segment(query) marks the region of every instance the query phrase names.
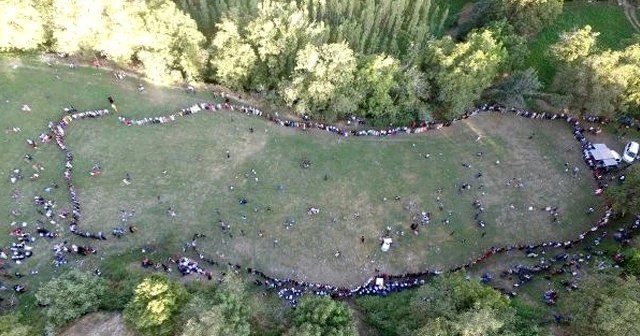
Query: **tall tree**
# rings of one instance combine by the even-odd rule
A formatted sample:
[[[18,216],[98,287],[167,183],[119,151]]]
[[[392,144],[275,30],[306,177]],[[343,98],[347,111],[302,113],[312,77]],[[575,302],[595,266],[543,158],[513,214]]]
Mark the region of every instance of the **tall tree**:
[[[61,326],[87,313],[96,311],[100,304],[101,299],[106,292],[107,287],[103,280],[93,275],[76,270],[72,270],[59,277],[51,280],[39,289],[36,294],[36,298],[39,304],[45,306],[44,313],[50,323],[55,326]]]
[[[166,276],[154,275],[142,281],[136,288],[134,296],[132,300],[126,307],[124,311],[125,321],[137,331],[141,336],[150,335],[172,335],[176,326],[175,321],[176,315],[187,299],[187,294],[185,290],[181,285],[171,281]]]
[[[338,44],[324,44],[318,47],[310,43],[298,52],[295,70],[289,82],[284,85],[280,91],[284,101],[290,106],[294,107],[297,112],[302,114],[306,113],[317,115],[329,120],[334,119],[339,112],[347,113],[355,109],[357,102],[353,102],[351,109],[343,104],[352,97],[348,95],[352,86],[357,64],[353,52],[345,42]]]
[[[198,78],[206,58],[203,46],[205,39],[203,35],[199,32],[195,23],[188,15],[177,9],[176,5],[169,0],[149,0],[147,4],[147,10],[143,12],[142,19],[146,30],[143,36],[143,42],[134,57],[142,64],[145,75],[152,81],[160,83],[167,83],[184,80],[190,81]]]
[[[446,119],[450,119],[460,115],[479,97],[482,91],[489,87],[498,73],[501,66],[507,57],[507,53],[502,44],[494,37],[492,31],[484,30],[471,33],[465,42],[455,43],[452,38],[447,36],[439,40],[434,40],[429,43],[425,54],[424,71],[431,75],[432,86],[437,90],[436,102],[439,106],[441,116]]]
[[[249,77],[256,63],[257,57],[250,44],[247,43],[240,34],[236,23],[230,19],[224,18],[221,22],[217,24],[217,32],[213,38],[210,62],[213,68],[215,79],[222,84],[233,89],[248,89]]]
[[[560,308],[572,321],[570,328],[572,334],[581,335],[622,336],[640,335],[640,320],[636,317],[640,316],[640,283],[635,277],[621,278],[616,275],[604,274],[595,274],[583,279],[581,284],[582,290],[575,292],[569,292],[566,298],[562,300]],[[577,306],[575,302],[581,302]]]
[[[635,165],[628,168],[625,172],[625,182],[622,184],[613,185],[605,190],[605,197],[612,202],[614,211],[619,214],[625,216],[628,212],[635,216],[640,210],[640,167]]]
[[[400,66],[399,61],[383,54],[381,55],[364,56],[360,57],[360,63],[354,83],[355,89],[358,93],[361,102],[360,107],[361,114],[366,117],[374,120],[388,122],[392,123],[397,121],[399,110],[392,95],[394,87],[399,84],[396,81],[400,71]]]
[[[47,9],[48,26],[51,31],[52,43],[53,49],[58,52],[72,54],[82,50],[92,51],[99,41],[99,35],[107,28],[105,17],[103,14],[105,6],[103,2],[93,2],[78,0],[52,0]],[[49,2],[43,2],[48,6]]]
[[[561,35],[558,42],[550,47],[550,52],[553,57],[562,63],[568,64],[576,62],[579,62],[595,51],[597,40],[598,32],[593,32],[591,26],[587,25],[584,27],[570,32],[566,32]]]
[[[484,97],[510,105],[521,107],[525,107],[526,103],[525,99],[539,94],[539,90],[542,86],[538,78],[537,73],[532,67],[525,70],[516,72],[503,78],[483,93]]]
[[[357,52],[368,54],[383,53],[391,55],[403,61],[412,49],[422,50],[430,38],[442,35],[444,22],[447,17],[448,11],[438,6],[435,1],[425,0],[297,0],[307,10],[312,20],[324,22],[330,30],[330,37],[329,42],[334,43],[345,41]]]
[[[508,18],[520,34],[528,35],[533,35],[537,33],[557,18],[561,14],[563,5],[563,0],[497,0],[499,9],[502,15]]]
[[[299,51],[309,44],[320,45],[326,38],[326,31],[323,24],[310,21],[307,12],[303,9],[299,9],[294,1],[288,3],[266,0],[261,3],[258,16],[247,25],[246,29],[247,33],[246,37],[248,42],[252,45],[258,57],[258,66],[253,76],[254,86],[259,91],[276,89],[280,81],[290,75],[296,65],[296,58]]]
[[[2,10],[0,13],[0,51],[17,50],[24,51],[38,48],[45,40],[44,20],[35,5],[35,0],[29,0],[23,1],[19,0],[0,0],[0,7]]]
[[[291,336],[356,336],[357,332],[352,320],[352,314],[349,308],[343,303],[332,300],[326,297],[321,298],[315,297],[308,297],[303,299],[293,314],[294,326],[287,331],[286,335]]]
[[[493,21],[486,25],[485,29],[490,30],[496,40],[503,45],[508,55],[502,67],[501,71],[508,72],[515,71],[522,68],[529,52],[528,50],[526,37],[518,33],[510,23],[505,19]]]

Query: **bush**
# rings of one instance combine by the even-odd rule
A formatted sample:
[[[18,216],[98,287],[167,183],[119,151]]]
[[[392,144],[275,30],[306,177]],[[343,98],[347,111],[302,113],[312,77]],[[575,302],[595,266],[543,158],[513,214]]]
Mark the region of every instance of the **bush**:
[[[44,313],[50,323],[55,326],[61,326],[87,313],[96,311],[99,307],[107,288],[104,280],[90,274],[77,270],[73,270],[55,279],[51,280],[38,290],[36,297],[38,304],[45,306]]]

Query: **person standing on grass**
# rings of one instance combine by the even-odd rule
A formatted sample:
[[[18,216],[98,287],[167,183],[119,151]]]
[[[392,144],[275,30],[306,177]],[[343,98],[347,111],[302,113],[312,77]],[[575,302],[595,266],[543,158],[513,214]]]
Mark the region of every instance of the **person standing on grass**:
[[[116,107],[115,102],[112,96],[108,96],[107,98],[109,103],[111,104],[111,106],[116,113],[118,112],[117,105]]]

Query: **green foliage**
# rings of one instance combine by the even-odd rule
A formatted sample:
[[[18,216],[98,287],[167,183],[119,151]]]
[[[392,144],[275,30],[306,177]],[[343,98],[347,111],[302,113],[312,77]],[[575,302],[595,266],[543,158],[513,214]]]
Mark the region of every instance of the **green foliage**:
[[[487,30],[470,33],[466,42],[455,43],[452,38],[447,36],[439,40],[430,41],[427,48],[424,67],[426,72],[431,74],[432,85],[437,88],[436,101],[440,108],[440,115],[446,119],[450,119],[462,114],[480,95],[483,90],[490,86],[507,56],[507,52],[501,43],[496,39],[491,31]]]
[[[508,335],[535,336],[549,335],[548,331],[541,329],[537,324],[541,317],[540,314],[530,312],[530,308],[522,304],[512,307],[509,300],[497,291],[476,281],[466,280],[460,273],[435,278],[416,290],[391,295],[385,298],[375,297],[358,298],[356,302],[368,321],[384,335],[398,335],[429,336],[436,335],[449,336],[458,335],[462,336],[471,335]]]
[[[34,0],[20,1],[22,0],[0,0],[0,7],[2,10],[0,13],[0,51],[6,51],[17,50],[24,51],[38,48],[45,41],[45,31],[43,25],[43,20],[40,13],[36,7]]]
[[[307,297],[302,300],[297,308],[293,313],[294,326],[287,331],[286,335],[317,336],[356,336],[357,332],[352,320],[352,314],[350,310],[344,303],[338,302],[326,297],[321,298],[315,297]]]
[[[623,216],[628,213],[635,214],[640,207],[640,167],[634,165],[626,170],[625,175],[625,182],[622,184],[618,184],[612,185],[605,190],[605,197],[612,202],[613,210],[618,214]]]
[[[298,52],[308,45],[318,45],[326,40],[326,30],[323,24],[310,21],[306,10],[298,9],[294,1],[289,3],[267,0],[261,3],[258,16],[249,23],[246,28],[246,38],[256,52],[258,59],[258,65],[252,79],[254,87],[259,91],[276,89],[280,82],[291,74],[295,68]]]
[[[248,83],[249,77],[255,65],[257,58],[252,48],[241,36],[235,22],[225,18],[221,22],[217,24],[217,32],[212,42],[212,46],[210,62],[215,72],[214,76],[217,81],[226,86],[232,89],[243,89],[248,87]]]
[[[537,72],[532,68],[528,68],[527,70],[515,72],[511,75],[505,77],[483,93],[484,97],[510,105],[514,106],[523,107],[527,105],[524,99],[537,95],[542,85],[538,79]]]
[[[579,62],[585,58],[593,52],[596,45],[596,39],[599,34],[598,32],[593,32],[591,26],[587,25],[580,29],[569,32],[563,33],[560,37],[559,41],[550,48],[550,54],[559,61],[565,63]]]
[[[227,335],[248,336],[251,330],[249,319],[251,311],[251,307],[248,303],[242,280],[231,271],[224,281],[217,289],[213,295],[202,294],[194,296],[185,306],[181,311],[179,319],[180,323],[183,327],[181,335],[187,336],[192,335],[222,335]]]
[[[34,335],[30,327],[21,323],[16,315],[0,315],[0,336],[25,336]]]
[[[124,313],[125,321],[141,335],[171,335],[176,327],[175,323],[176,315],[187,299],[187,293],[184,288],[180,284],[170,281],[166,276],[160,275],[155,275],[145,279],[135,288],[133,300],[125,307]]]
[[[367,323],[373,326],[383,335],[407,335],[412,330],[420,328],[422,319],[418,316],[414,316],[410,303],[415,294],[415,290],[408,290],[399,293],[395,293],[383,298],[375,296],[366,296],[357,298],[355,302],[359,309],[363,314]]]
[[[563,6],[563,0],[496,0],[500,14],[509,19],[516,29],[519,34],[530,36],[537,33],[556,19],[561,14]]]
[[[423,50],[430,38],[441,35],[448,11],[439,7],[430,0],[298,0],[302,7],[306,8],[312,20],[325,23],[330,31],[329,43],[337,43],[345,41],[357,52],[366,54],[386,53],[402,60],[413,50]]]
[[[47,307],[44,309],[45,315],[50,323],[55,326],[61,326],[87,313],[96,311],[99,308],[101,300],[106,293],[106,286],[103,280],[93,275],[76,270],[72,270],[57,278],[51,280],[39,289],[36,294],[36,298],[39,304]]]
[[[624,268],[627,273],[636,276],[640,275],[640,249],[634,247],[625,253],[625,263]]]
[[[550,48],[564,32],[571,31],[588,24],[596,31],[600,33],[597,40],[597,48],[603,50],[607,49],[620,50],[633,43],[632,36],[636,31],[625,16],[625,12],[615,1],[566,1],[561,15],[549,26],[541,31],[529,45],[530,55],[527,60],[526,65],[536,69],[545,87],[549,87],[558,68],[558,62],[550,62],[549,53]]]
[[[505,19],[494,21],[485,26],[485,29],[491,31],[495,39],[504,46],[508,54],[504,63],[501,71],[505,71],[507,72],[516,70],[522,68],[529,52],[527,46],[527,39],[516,31],[512,25]]]
[[[416,67],[412,66],[401,69],[396,75],[395,84],[391,89],[390,95],[394,98],[394,103],[397,107],[400,113],[396,116],[396,120],[390,120],[394,122],[401,124],[409,124],[409,122],[416,120],[430,120],[433,106],[429,104],[433,94],[430,82],[426,74],[422,72]]]
[[[573,319],[569,328],[573,334],[582,335],[599,335],[603,336],[634,335],[640,334],[640,321],[637,317],[640,313],[640,284],[636,277],[622,278],[614,275],[600,274],[583,279],[581,292],[569,292],[566,298],[561,301],[566,303],[561,306],[562,311]]]
[[[206,54],[203,50],[202,46],[205,40],[204,36],[199,32],[195,23],[189,16],[177,9],[174,3],[168,0],[152,0],[148,2],[148,10],[143,13],[142,19],[146,30],[142,44],[135,58],[142,64],[145,75],[152,81],[158,83],[169,83],[179,81],[183,79],[189,81],[198,79],[200,70],[206,59]]]
[[[355,89],[360,97],[360,111],[363,116],[376,120],[384,120],[394,122],[397,117],[398,112],[398,107],[392,94],[394,89],[398,84],[397,80],[400,70],[399,62],[394,58],[383,55],[376,55],[361,58],[359,68],[354,83]]]
[[[241,22],[240,26],[244,26],[246,22],[256,15],[258,8],[258,4],[262,0],[201,0],[197,1],[181,0],[177,0],[176,3],[179,8],[189,14],[196,22],[200,31],[207,37],[213,36],[218,30],[217,24],[224,18],[234,18],[234,21]]]
[[[556,79],[555,86],[560,92],[571,96],[572,100],[571,105],[582,113],[593,115],[600,115],[612,118],[619,112],[636,111],[640,103],[640,84],[638,78],[640,74],[640,45],[631,45],[623,50],[617,51],[606,50],[599,53],[594,52],[595,38],[598,33],[592,33],[590,27],[585,28],[567,35],[552,49],[557,58],[564,63]]]
[[[352,87],[356,66],[356,60],[352,50],[343,42],[342,44],[324,44],[318,47],[309,44],[298,52],[295,70],[291,76],[291,80],[282,87],[281,95],[288,106],[293,106],[296,111],[301,114],[312,114],[330,120],[334,119],[336,112],[347,113],[355,110],[356,102],[351,109],[341,104],[342,110],[337,110],[337,104],[348,101],[347,90]]]

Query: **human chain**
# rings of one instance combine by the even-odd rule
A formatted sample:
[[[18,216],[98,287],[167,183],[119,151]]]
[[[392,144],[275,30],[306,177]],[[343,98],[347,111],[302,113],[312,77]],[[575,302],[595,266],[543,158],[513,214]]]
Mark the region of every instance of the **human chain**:
[[[223,103],[204,102],[196,104],[168,115],[136,119],[119,116],[118,119],[123,125],[136,126],[167,123],[204,110],[213,111],[229,110],[266,118],[276,124],[286,127],[325,130],[341,136],[391,136],[399,134],[417,134],[449,126],[456,122],[484,112],[511,113],[521,117],[533,119],[562,120],[572,125],[574,136],[585,150],[591,145],[583,133],[592,129],[584,129],[580,124],[580,119],[569,114],[561,113],[539,113],[492,104],[484,104],[470,110],[460,117],[447,122],[421,122],[409,126],[380,129],[355,130],[313,121],[307,118],[303,121],[299,121],[282,118],[276,113],[266,114],[254,107],[230,104],[228,100]],[[363,285],[351,289],[319,284],[310,284],[290,279],[281,280],[249,268],[248,272],[264,279],[261,283],[269,289],[278,289],[280,296],[294,303],[303,292],[310,291],[317,295],[327,295],[338,298],[347,297],[354,295],[385,295],[390,292],[402,290],[423,284],[429,277],[445,273],[441,270],[433,270],[416,273],[408,273],[400,275],[377,275],[366,281]],[[110,111],[105,109],[69,114],[56,123],[50,122],[49,128],[58,146],[65,154],[65,168],[63,173],[72,206],[69,228],[72,233],[82,237],[102,240],[107,239],[102,232],[94,233],[81,231],[78,226],[82,216],[81,207],[73,181],[73,155],[64,142],[65,131],[74,120],[100,117],[109,115]],[[539,249],[563,248],[568,249],[585,239],[588,234],[595,232],[610,222],[613,212],[608,205],[603,215],[597,223],[588,230],[578,235],[576,239],[565,241],[552,241],[535,244],[519,244],[493,248],[464,264],[453,267],[446,272],[453,272],[470,267],[498,253],[517,250],[530,254]],[[56,265],[66,263],[64,252],[84,254],[96,252],[92,247],[74,247],[70,249],[58,244],[54,250]],[[602,174],[585,155],[584,161],[591,169],[600,189],[606,188],[607,184]],[[21,241],[14,247],[17,253],[31,256],[30,248],[23,246],[25,241]],[[52,206],[47,200],[38,198],[38,202],[47,212],[52,211]],[[611,121],[598,117],[583,117],[587,121],[605,124]],[[194,249],[202,260],[212,265],[219,265],[216,261],[207,258],[196,250],[195,245]],[[640,214],[630,229],[637,230],[640,226]],[[383,284],[375,283],[378,278],[384,278]],[[240,265],[230,264],[236,269],[240,269]],[[70,214],[60,213],[63,219]]]

